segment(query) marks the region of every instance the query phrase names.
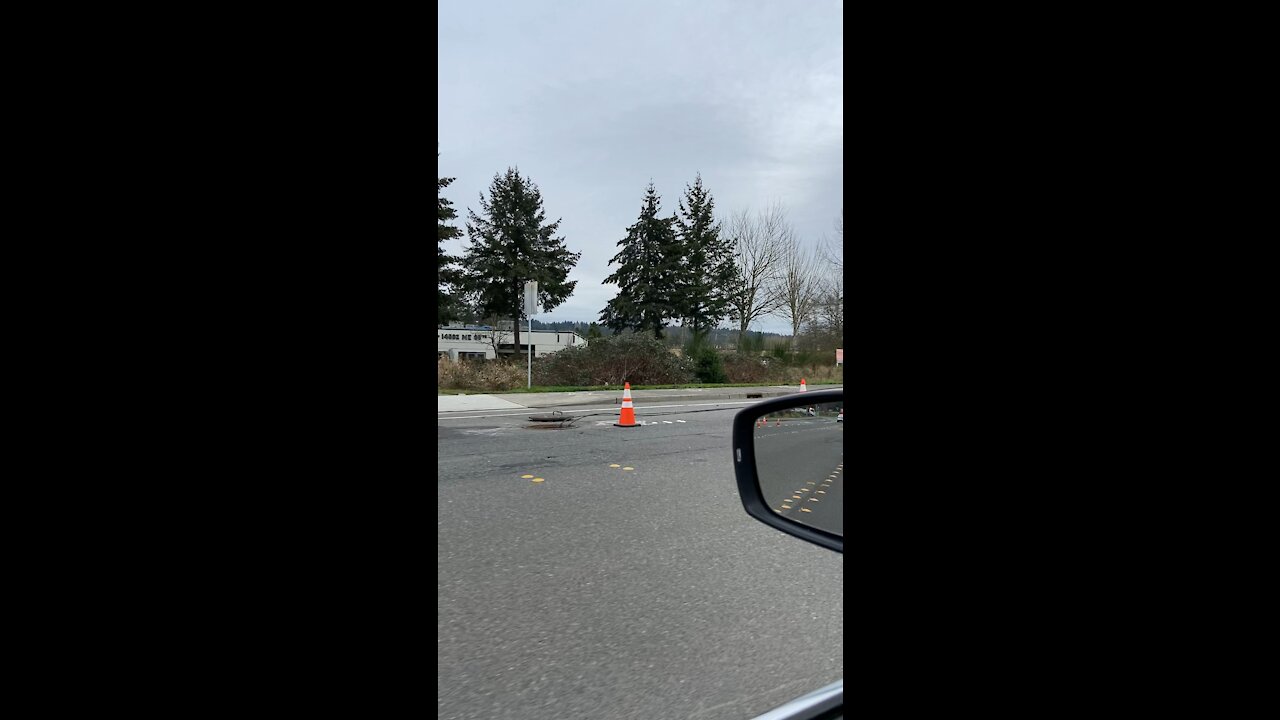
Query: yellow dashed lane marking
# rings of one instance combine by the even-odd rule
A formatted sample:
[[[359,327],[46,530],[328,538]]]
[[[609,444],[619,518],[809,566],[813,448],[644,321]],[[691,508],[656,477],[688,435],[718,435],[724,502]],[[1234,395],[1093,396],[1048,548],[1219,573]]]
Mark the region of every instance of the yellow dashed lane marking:
[[[617,468],[622,467],[618,464],[610,464],[609,467],[612,468]]]
[[[811,512],[811,510],[807,508],[801,508],[801,511],[804,512]]]
[[[810,500],[810,501],[814,502],[818,502],[821,500],[815,497],[811,497]]]
[[[817,492],[820,494],[826,494],[826,491],[824,490],[818,490]]]
[[[622,468],[624,471],[628,471],[636,469],[633,467],[628,466]]]
[[[544,482],[545,478],[538,477],[532,479],[532,482],[537,483],[539,483]]]
[[[534,476],[530,474],[526,474],[521,476],[522,479],[530,479],[534,477]]]

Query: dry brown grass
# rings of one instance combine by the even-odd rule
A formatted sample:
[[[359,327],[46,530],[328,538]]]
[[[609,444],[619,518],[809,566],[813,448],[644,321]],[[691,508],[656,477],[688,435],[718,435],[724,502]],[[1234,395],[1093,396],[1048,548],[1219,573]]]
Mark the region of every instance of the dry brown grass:
[[[438,358],[438,386],[442,391],[507,392],[526,388],[526,360],[505,358],[498,360],[465,360],[455,362]],[[645,384],[659,384],[690,381],[684,376],[672,380],[664,374],[647,367],[651,355],[643,355],[632,359],[632,367],[606,372],[610,364],[605,362],[599,367],[590,362],[585,370],[575,365],[561,368],[562,362],[551,362],[549,358],[535,360],[534,372],[536,384],[546,386],[595,386],[607,382],[618,385],[629,376]],[[757,358],[731,354],[725,357],[724,366],[729,383],[745,383],[797,385],[802,377],[809,385],[830,384],[843,384],[843,368],[828,365],[784,366],[775,360],[766,365]]]
[[[843,384],[843,367],[813,364],[807,365],[784,365],[775,358],[763,358],[737,354],[728,354],[724,359],[725,370],[730,383],[748,383],[797,385],[802,378],[809,384]]]
[[[492,392],[500,392],[525,387],[527,383],[527,369],[525,365],[506,360],[463,360],[455,362],[441,357],[438,361],[438,387],[442,390],[462,390]]]

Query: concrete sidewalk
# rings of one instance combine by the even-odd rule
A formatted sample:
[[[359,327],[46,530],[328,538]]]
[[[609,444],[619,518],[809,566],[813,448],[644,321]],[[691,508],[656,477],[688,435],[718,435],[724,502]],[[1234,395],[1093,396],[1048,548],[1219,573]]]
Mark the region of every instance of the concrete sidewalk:
[[[448,395],[438,395],[438,413],[483,410],[550,408],[581,405],[621,405],[622,388],[612,391],[525,393]],[[664,404],[676,401],[758,400],[798,393],[799,386],[759,386],[757,387],[715,388],[707,389],[695,388],[652,390],[632,390],[632,399],[639,406],[643,404]],[[809,385],[807,390],[838,389],[840,385]]]
[[[450,412],[492,410],[525,409],[526,406],[504,400],[496,396],[483,394],[473,395],[438,396],[438,412]]]

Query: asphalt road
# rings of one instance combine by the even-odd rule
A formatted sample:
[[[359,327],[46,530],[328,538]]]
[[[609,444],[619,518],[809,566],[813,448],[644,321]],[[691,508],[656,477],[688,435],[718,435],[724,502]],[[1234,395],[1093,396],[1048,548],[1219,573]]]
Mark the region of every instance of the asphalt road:
[[[438,718],[465,718],[748,718],[843,676],[843,556],[774,531],[745,515],[736,491],[730,453],[730,419],[747,402],[646,410],[643,398],[637,398],[637,417],[650,425],[616,429],[616,408],[604,408],[563,429],[528,422],[529,411],[457,413],[438,421]],[[821,442],[816,430],[805,441]]]
[[[758,476],[767,502],[771,509],[794,521],[843,535],[843,442],[844,426],[832,417],[812,417],[797,419],[788,418],[776,424],[768,424],[755,430],[755,452]]]

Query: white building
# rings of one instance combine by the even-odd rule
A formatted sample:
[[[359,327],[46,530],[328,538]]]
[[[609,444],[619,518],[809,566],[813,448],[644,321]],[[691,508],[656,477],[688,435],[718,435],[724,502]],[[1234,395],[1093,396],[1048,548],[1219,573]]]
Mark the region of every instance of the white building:
[[[529,343],[533,346],[534,357],[540,357],[570,347],[586,347],[587,341],[573,332],[534,330],[531,341],[529,330],[522,328],[520,334],[521,345],[517,348],[514,344],[515,334],[513,330],[500,330],[487,326],[450,326],[437,328],[439,357],[447,357],[453,360],[473,358],[494,359],[499,355],[527,355]]]

